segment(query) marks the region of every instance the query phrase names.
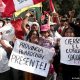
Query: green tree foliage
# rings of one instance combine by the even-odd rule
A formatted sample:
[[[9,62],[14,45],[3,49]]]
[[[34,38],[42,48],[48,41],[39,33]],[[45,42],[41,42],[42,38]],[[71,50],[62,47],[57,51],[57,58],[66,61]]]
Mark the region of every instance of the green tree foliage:
[[[80,0],[53,0],[54,5],[57,12],[61,15],[67,14],[69,12],[67,11],[74,10],[75,10],[77,15],[78,14],[80,13]],[[43,3],[43,7],[44,5],[43,10],[49,10],[49,0],[45,0],[47,1]]]

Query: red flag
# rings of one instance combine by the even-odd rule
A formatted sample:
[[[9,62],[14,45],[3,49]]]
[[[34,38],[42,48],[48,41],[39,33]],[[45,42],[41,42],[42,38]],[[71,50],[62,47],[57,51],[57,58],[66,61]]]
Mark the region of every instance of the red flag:
[[[19,10],[25,7],[33,5],[44,1],[46,0],[3,0],[3,1],[6,5],[5,11],[2,13],[2,16],[8,17],[13,15],[11,14],[15,13],[14,12]]]
[[[4,12],[6,6],[2,0],[0,0],[0,12]]]
[[[2,1],[3,0],[0,0],[0,6],[2,2]]]
[[[17,38],[22,39],[23,39],[24,35],[24,34],[21,27],[22,23],[22,19],[16,19],[18,20],[13,21],[15,20],[11,21],[11,23],[15,29],[15,34]]]
[[[44,1],[46,0],[33,0],[34,4],[36,4]]]
[[[50,10],[55,13],[55,10],[54,5],[52,1],[53,0],[49,0]]]

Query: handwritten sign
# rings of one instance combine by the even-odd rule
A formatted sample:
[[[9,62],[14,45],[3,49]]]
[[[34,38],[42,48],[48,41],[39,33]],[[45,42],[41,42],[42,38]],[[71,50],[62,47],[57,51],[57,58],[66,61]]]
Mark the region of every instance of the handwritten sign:
[[[61,57],[60,62],[66,64],[71,65],[75,65],[80,66],[80,37],[63,37],[65,38],[61,38],[60,45],[61,43],[61,48],[60,46],[61,52]]]
[[[9,64],[9,66],[14,68],[17,69],[24,71],[25,71],[39,75],[46,77],[47,77],[47,76],[49,69],[50,65],[49,61],[52,59],[53,55],[54,54],[52,50],[42,47],[38,45],[34,44],[21,40],[17,39],[15,43],[15,44],[14,48],[10,57]]]

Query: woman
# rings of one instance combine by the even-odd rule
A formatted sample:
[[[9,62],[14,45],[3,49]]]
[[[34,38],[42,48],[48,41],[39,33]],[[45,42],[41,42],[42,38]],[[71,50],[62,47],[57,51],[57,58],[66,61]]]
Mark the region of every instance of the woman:
[[[53,50],[53,54],[55,57],[55,54],[56,56],[54,47],[55,45],[55,39],[51,37],[50,36],[50,26],[47,24],[43,24],[45,25],[42,25],[40,30],[41,36],[39,40],[39,45],[49,49],[52,49]],[[47,78],[45,79],[47,80],[51,79],[50,80],[52,79],[53,80],[53,79],[56,80],[56,79],[53,78],[56,78],[53,76],[56,76],[56,75],[54,71],[54,67],[52,63],[53,61],[53,60],[52,58],[50,62],[51,64],[49,71],[49,74]],[[43,78],[43,80],[44,80],[44,79]],[[54,74],[55,74],[55,75],[54,75]]]
[[[74,79],[79,78],[79,68],[80,70],[79,66],[70,65],[62,64],[62,67],[63,71],[62,69],[63,80],[73,80],[71,79],[76,80]],[[69,27],[65,29],[62,34],[64,38],[65,37],[76,37],[76,34],[73,28],[71,27]]]
[[[47,48],[53,48],[54,50],[55,42],[55,38],[52,38],[50,34],[50,26],[47,24],[43,25],[42,24],[40,31],[41,36],[39,41],[39,45],[40,45]]]
[[[39,39],[39,35],[38,31],[32,30],[31,30],[28,35],[27,38],[28,41],[34,44],[38,44]],[[38,80],[36,79],[41,80],[43,79],[38,79],[41,77],[37,75],[31,73],[25,72],[25,80]]]
[[[40,30],[39,23],[35,22],[32,22],[31,26],[31,30],[34,30],[39,32]]]
[[[32,30],[31,30],[28,35],[27,38],[28,41],[35,44],[38,44],[39,39],[39,35],[38,31]]]
[[[69,28],[65,28],[62,33],[62,36],[65,37],[75,37],[76,36],[75,33],[74,29],[71,27],[67,27]]]

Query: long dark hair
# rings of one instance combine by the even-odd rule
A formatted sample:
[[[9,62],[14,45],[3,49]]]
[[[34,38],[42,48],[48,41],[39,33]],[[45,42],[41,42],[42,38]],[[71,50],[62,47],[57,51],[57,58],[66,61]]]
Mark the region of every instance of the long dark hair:
[[[31,42],[31,39],[30,39],[32,35],[35,30],[31,30],[28,35],[27,38],[28,41]],[[39,38],[39,34],[37,30],[36,32],[37,32],[38,39]]]
[[[66,31],[70,29],[71,30],[72,30],[75,35],[75,32],[73,28],[69,26],[69,27],[64,29],[61,34],[64,38],[65,36]]]

